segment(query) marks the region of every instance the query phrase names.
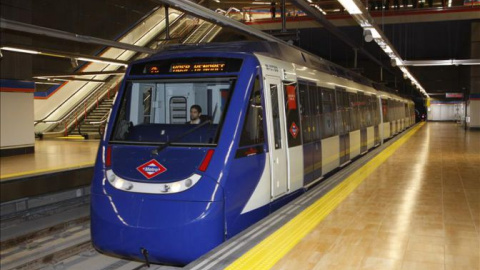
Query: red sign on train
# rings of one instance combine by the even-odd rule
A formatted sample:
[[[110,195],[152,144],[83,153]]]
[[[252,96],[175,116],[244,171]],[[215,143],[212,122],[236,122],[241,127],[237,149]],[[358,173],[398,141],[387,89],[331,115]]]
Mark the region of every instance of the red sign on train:
[[[295,86],[291,85],[287,86],[286,85],[287,95],[288,100],[287,102],[289,111],[290,110],[296,110],[297,108],[296,95],[295,90]]]
[[[299,131],[297,126],[294,121],[293,123],[292,121],[292,124],[289,130],[290,132],[290,133],[295,140],[296,136],[297,138],[298,132]]]

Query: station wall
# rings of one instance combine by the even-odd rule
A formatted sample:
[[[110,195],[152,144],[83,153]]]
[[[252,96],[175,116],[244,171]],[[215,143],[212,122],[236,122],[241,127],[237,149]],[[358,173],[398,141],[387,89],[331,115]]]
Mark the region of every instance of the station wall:
[[[35,141],[34,134],[33,92],[7,92],[1,91],[0,94],[0,114],[1,118],[0,125],[0,144],[1,156],[7,156],[15,154],[34,153],[34,145]]]
[[[460,121],[465,118],[464,102],[435,102],[433,101],[429,107],[428,118],[429,121]]]

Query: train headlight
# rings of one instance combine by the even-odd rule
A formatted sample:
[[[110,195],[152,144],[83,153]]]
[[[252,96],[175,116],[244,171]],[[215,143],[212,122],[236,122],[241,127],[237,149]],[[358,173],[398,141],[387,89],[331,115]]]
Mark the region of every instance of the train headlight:
[[[133,184],[131,183],[125,182],[122,186],[123,189],[126,190],[131,190],[133,188]]]
[[[175,193],[180,191],[182,187],[181,183],[177,182],[176,182],[172,184],[171,187],[171,192]]]
[[[112,183],[114,182],[116,177],[112,170],[107,170],[106,173],[106,177],[108,181]]]
[[[119,178],[120,179],[117,179],[114,183],[114,187],[116,187],[118,189],[123,189],[124,180]]]
[[[185,185],[187,188],[191,187],[193,183],[192,179],[189,178],[185,180]]]

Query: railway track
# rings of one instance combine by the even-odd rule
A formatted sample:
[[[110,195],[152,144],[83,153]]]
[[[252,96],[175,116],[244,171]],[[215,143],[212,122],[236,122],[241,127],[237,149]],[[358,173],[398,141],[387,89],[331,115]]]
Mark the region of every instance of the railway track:
[[[44,269],[88,269],[111,270],[115,269],[128,270],[154,269],[165,270],[177,270],[182,268],[154,265],[147,267],[146,263],[125,260],[100,254],[92,247],[90,236],[90,221],[88,215],[75,219],[63,220],[62,211],[59,210],[49,218],[56,220],[55,224],[47,227],[42,226],[43,221],[39,219],[30,219],[29,223],[33,224],[29,232],[4,240],[0,244],[0,269],[5,270],[17,269],[22,270],[27,269],[31,270]],[[9,230],[21,227],[19,226],[21,218],[16,217],[17,220],[2,220],[2,229],[4,230],[8,227],[14,227]],[[29,216],[28,212],[22,215]],[[43,217],[46,215],[38,215]]]

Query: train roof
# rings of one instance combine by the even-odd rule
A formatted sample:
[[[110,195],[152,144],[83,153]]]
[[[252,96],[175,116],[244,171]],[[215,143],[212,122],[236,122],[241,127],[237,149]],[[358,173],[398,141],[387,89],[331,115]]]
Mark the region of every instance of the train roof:
[[[394,90],[382,84],[374,82],[366,78],[361,75],[343,67],[319,57],[297,47],[285,45],[280,43],[264,41],[238,41],[240,42],[218,43],[192,44],[171,45],[164,47],[157,55],[161,55],[167,52],[228,52],[259,53],[274,58],[304,66],[333,75],[344,78],[389,94],[388,96],[395,97],[402,99],[399,95],[393,94]]]

